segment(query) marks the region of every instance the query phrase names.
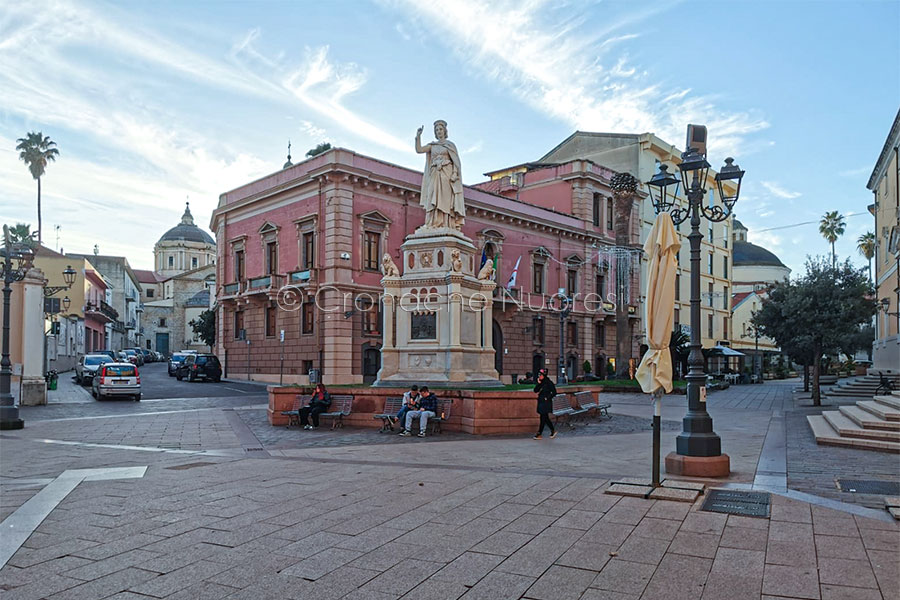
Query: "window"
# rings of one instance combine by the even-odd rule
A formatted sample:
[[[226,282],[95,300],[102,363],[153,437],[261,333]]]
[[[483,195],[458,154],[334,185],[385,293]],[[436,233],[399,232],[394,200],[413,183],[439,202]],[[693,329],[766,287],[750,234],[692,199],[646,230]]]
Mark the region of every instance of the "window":
[[[712,275],[714,274],[713,263],[713,255],[711,251],[708,255],[708,274]]]
[[[532,339],[535,344],[542,345],[544,344],[544,319],[540,317],[534,317],[532,320]]]
[[[577,269],[573,269],[569,268],[567,272],[567,292],[570,297],[574,297],[577,292],[577,277],[578,273]]]
[[[612,198],[607,198],[607,211],[606,230],[613,230],[614,222],[614,206]]]
[[[154,296],[154,290],[149,288],[146,290],[146,294],[148,298],[153,298]]]
[[[680,324],[680,309],[679,307],[675,307],[674,312],[674,325],[676,329],[679,328]]]
[[[160,317],[159,320],[159,327],[167,327],[167,321],[165,317]]]
[[[362,316],[363,335],[381,336],[381,312],[378,306],[374,305],[370,300],[360,304],[360,308]]]
[[[268,305],[265,310],[265,317],[266,337],[275,337],[277,324],[276,322],[277,316],[277,307],[273,305]]]
[[[314,311],[315,307],[314,303],[308,301],[303,303],[302,308],[302,317],[301,332],[304,334],[312,334],[314,331],[314,319],[315,313]]]
[[[602,322],[595,322],[595,337],[594,344],[595,348],[605,348],[606,343],[606,339],[605,326]]]
[[[366,231],[364,239],[364,269],[371,271],[379,271],[380,261],[380,242],[381,234],[376,232]]]
[[[714,338],[714,323],[713,318],[714,318],[712,314],[708,315],[708,336],[706,337],[713,338]]]
[[[277,247],[277,242],[268,242],[266,245],[266,274],[273,274],[277,273],[278,260]]]
[[[300,371],[304,374],[308,374],[311,369],[312,371],[313,367],[313,361],[309,360],[303,360],[302,363],[302,371]]]
[[[726,317],[723,317],[723,328],[722,337],[727,339],[728,335],[728,327],[729,319],[726,315]]]
[[[566,341],[568,345],[572,346],[576,346],[578,342],[577,337],[578,330],[577,329],[577,323],[573,321],[566,322]]]
[[[234,339],[242,339],[242,333],[244,330],[244,315],[243,311],[236,311],[234,314]]]
[[[312,269],[314,267],[315,255],[315,232],[308,232],[303,234],[302,239],[302,246],[301,269],[304,270]]]
[[[197,268],[198,266],[198,258],[193,256],[191,260],[192,268]]]
[[[168,266],[169,268],[173,268],[174,266],[174,256],[170,256],[172,255],[168,256]]]
[[[723,246],[724,248],[728,248],[728,238],[729,238],[727,226],[726,224],[724,227],[723,225]]]
[[[681,296],[680,292],[681,282],[681,276],[680,274],[676,274],[675,287],[675,299],[676,301],[680,301],[680,296]]]
[[[714,244],[714,228],[712,224],[710,222],[708,232],[708,241],[710,244]]]
[[[535,293],[544,294],[544,284],[545,264],[542,262],[534,261],[532,267],[532,273],[533,277],[532,286],[532,291]]]
[[[593,226],[600,226],[601,222],[601,213],[602,207],[600,194],[595,193],[593,196],[593,211],[592,209],[593,217]]]
[[[714,290],[714,284],[709,282],[708,287],[708,305],[709,307],[713,307]]]
[[[723,278],[728,278],[728,259],[727,255],[723,257]]]
[[[601,301],[605,301],[605,279],[604,275],[599,271],[596,276],[596,293],[601,297]]]
[[[146,347],[149,351],[151,348],[151,340],[146,340]]]
[[[244,250],[239,250],[234,252],[234,269],[235,281],[243,281],[245,277],[245,269]]]
[[[727,286],[724,288],[723,295],[723,309],[728,310],[730,309],[730,301],[729,290]]]

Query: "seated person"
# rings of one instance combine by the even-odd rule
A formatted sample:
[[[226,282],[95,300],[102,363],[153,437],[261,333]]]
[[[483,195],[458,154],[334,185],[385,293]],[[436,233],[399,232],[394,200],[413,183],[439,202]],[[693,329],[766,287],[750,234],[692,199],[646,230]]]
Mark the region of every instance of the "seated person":
[[[526,372],[525,376],[524,378],[520,378],[517,383],[522,384],[533,384],[534,382],[533,377],[533,373],[531,372]]]
[[[300,409],[299,414],[299,419],[304,430],[310,430],[318,428],[319,424],[319,415],[327,410],[331,403],[331,398],[330,394],[322,383],[318,383],[313,394],[309,405]],[[313,425],[309,425],[309,417],[311,416]]]
[[[428,386],[421,386],[417,408],[408,412],[407,411],[404,431],[399,434],[403,436],[410,436],[412,422],[414,418],[418,417],[420,422],[418,437],[425,437],[428,419],[436,416],[438,401],[437,396],[429,391]]]
[[[409,391],[404,393],[402,406],[400,410],[397,414],[394,420],[394,423],[403,423],[405,420],[405,415],[411,410],[417,408],[417,403],[419,395],[419,389],[417,385],[412,385]]]

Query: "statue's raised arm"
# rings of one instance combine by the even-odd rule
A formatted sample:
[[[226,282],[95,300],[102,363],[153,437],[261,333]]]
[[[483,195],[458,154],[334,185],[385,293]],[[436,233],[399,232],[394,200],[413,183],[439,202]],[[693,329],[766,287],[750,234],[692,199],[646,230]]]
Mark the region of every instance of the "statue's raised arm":
[[[459,155],[455,144],[447,139],[447,125],[445,121],[439,120],[434,123],[435,141],[423,146],[421,142],[422,126],[416,132],[416,152],[426,154],[426,162],[423,174],[422,189],[420,204],[426,211],[425,229],[451,229],[460,230],[464,222],[465,212],[464,196]]]

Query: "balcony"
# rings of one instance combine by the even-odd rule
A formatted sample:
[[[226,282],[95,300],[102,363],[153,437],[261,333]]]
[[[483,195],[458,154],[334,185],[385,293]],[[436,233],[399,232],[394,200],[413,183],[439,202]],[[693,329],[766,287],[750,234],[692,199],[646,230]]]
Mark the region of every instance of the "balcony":
[[[285,279],[285,275],[275,274],[270,274],[265,276],[249,279],[246,283],[244,293],[248,295],[261,294],[267,294],[272,291],[276,292],[283,284]]]
[[[144,312],[144,304],[139,302],[135,308],[136,313],[137,312]]]
[[[134,320],[130,320],[125,324],[125,328],[128,329],[134,330],[136,327],[136,321]]]
[[[240,294],[241,288],[241,282],[235,282],[228,284],[224,285],[222,294],[223,298],[227,297],[236,296]]]
[[[125,301],[128,302],[136,302],[137,300],[137,296],[134,292],[130,292],[125,294]]]
[[[116,322],[119,316],[117,311],[104,301],[100,300],[99,303],[88,301],[85,305],[85,312],[87,316],[110,323]]]

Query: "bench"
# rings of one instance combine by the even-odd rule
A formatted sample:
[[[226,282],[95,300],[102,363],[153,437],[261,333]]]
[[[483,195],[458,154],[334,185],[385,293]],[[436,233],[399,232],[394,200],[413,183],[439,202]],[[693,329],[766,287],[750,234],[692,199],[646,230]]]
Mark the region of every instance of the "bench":
[[[439,399],[435,416],[428,419],[427,428],[430,428],[432,434],[442,433],[442,423],[446,421],[450,418],[452,403],[452,399]],[[418,428],[419,418],[413,418],[411,425],[411,431]],[[401,424],[401,429],[406,425]]]
[[[382,424],[379,433],[393,432],[393,420],[401,409],[403,405],[403,397],[387,397],[384,404],[383,412],[373,415],[373,419],[382,419]]]
[[[552,401],[552,414],[557,424],[559,424],[561,419],[565,417],[568,423],[569,418],[575,413],[568,399],[567,394],[564,393],[555,395]]]
[[[281,411],[281,415],[290,417],[287,428],[296,423],[299,428],[300,423],[299,418],[300,409],[307,407],[311,400],[311,395],[303,395],[297,394],[294,399],[291,410],[285,411]]]
[[[343,417],[351,414],[352,409],[353,395],[333,395],[329,412],[320,413],[319,418],[327,417],[332,419],[332,429],[343,428]]]
[[[609,418],[608,410],[611,406],[611,404],[607,403],[594,402],[593,392],[589,391],[582,391],[574,394],[575,400],[581,411],[588,412],[596,409],[600,415]]]

